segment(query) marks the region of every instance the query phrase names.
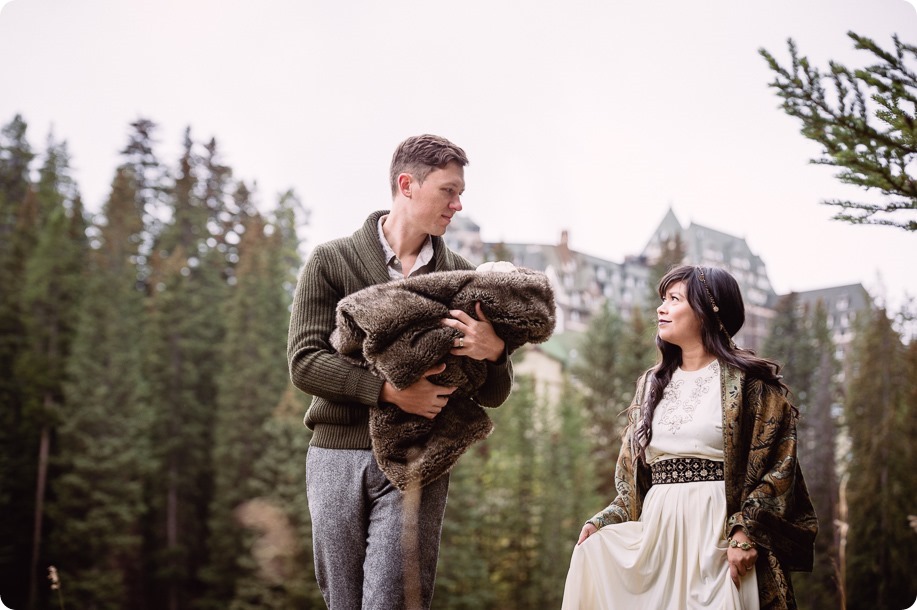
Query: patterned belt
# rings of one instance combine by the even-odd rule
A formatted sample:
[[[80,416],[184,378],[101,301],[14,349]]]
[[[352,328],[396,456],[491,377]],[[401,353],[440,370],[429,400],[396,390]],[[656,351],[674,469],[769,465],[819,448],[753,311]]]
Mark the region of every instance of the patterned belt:
[[[724,481],[724,471],[723,462],[697,458],[675,458],[664,460],[650,465],[651,470],[652,484],[662,484],[683,483],[703,481]]]

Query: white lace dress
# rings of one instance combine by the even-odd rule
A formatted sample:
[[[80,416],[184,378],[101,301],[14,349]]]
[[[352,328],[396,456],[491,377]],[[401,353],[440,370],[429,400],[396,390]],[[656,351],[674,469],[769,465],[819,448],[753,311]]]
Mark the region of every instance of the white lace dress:
[[[640,520],[606,526],[575,548],[565,586],[563,610],[702,609],[759,610],[756,574],[751,570],[741,581],[738,591],[730,578],[723,529],[727,517],[724,481],[654,484],[645,497]],[[654,413],[652,440],[646,452],[647,460],[651,465],[662,460],[687,457],[723,461],[722,403],[719,364],[715,361],[700,371],[676,371]]]

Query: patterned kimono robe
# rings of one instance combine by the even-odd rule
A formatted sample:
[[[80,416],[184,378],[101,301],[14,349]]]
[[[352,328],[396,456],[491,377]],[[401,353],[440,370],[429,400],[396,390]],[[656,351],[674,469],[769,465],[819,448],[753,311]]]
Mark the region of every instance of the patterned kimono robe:
[[[813,562],[813,547],[818,524],[796,456],[796,414],[788,401],[778,389],[721,362],[721,380],[723,401],[724,477],[728,516],[724,528],[724,538],[737,526],[744,527],[759,553],[756,565],[761,610],[791,610],[797,608],[788,570],[811,571]],[[645,464],[638,464],[636,470],[633,431],[636,426],[640,404],[645,396],[646,374],[638,383],[630,420],[616,467],[615,482],[618,495],[609,506],[589,521],[598,527],[640,518],[644,498],[650,487],[650,470]]]

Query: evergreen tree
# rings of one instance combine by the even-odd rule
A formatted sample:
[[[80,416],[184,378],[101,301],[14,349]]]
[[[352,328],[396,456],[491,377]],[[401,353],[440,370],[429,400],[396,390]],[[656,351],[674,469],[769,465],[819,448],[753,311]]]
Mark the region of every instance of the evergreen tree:
[[[198,196],[198,180],[195,174],[199,160],[194,151],[194,143],[191,138],[190,128],[186,128],[183,137],[183,153],[179,161],[178,171],[169,192],[170,214],[169,225],[157,236],[156,247],[159,252],[170,253],[180,247],[184,248],[190,257],[196,256],[200,247],[206,245],[208,213],[204,203]]]
[[[507,610],[533,608],[539,603],[536,581],[538,533],[542,525],[540,511],[538,485],[539,435],[543,429],[539,420],[533,379],[519,375],[513,392],[503,406],[491,413],[495,423],[495,431],[487,441],[489,458],[486,473],[491,482],[486,491],[486,500],[489,506],[482,525],[486,531],[485,550],[491,576],[491,584],[495,602],[492,607]]]
[[[81,607],[104,609],[141,608],[146,597],[142,552],[142,523],[146,510],[143,482],[151,469],[148,394],[143,368],[144,340],[144,294],[137,289],[137,258],[143,222],[136,205],[136,186],[130,167],[118,169],[96,230],[96,247],[91,254],[91,272],[86,279],[86,292],[77,315],[78,320],[65,387],[67,414],[60,425],[57,464],[61,474],[53,483],[54,499],[48,510],[55,526],[49,554],[67,585],[67,598],[77,600]]]
[[[241,240],[241,232],[246,218],[258,214],[251,200],[251,194],[244,183],[234,184],[232,180],[232,169],[222,163],[216,140],[212,138],[205,146],[205,152],[196,168],[202,190],[201,202],[207,214],[207,228],[209,236],[206,243],[211,259],[210,264],[223,266],[223,276],[232,283],[234,268],[239,259],[238,247]]]
[[[470,448],[461,458],[451,473],[450,478],[449,498],[444,519],[433,606],[436,610],[479,610],[493,607],[494,592],[490,584],[492,576],[489,565],[489,530],[483,527],[490,509],[489,497],[490,479],[486,470],[489,453],[489,440]]]
[[[224,607],[218,601],[232,598],[236,581],[243,575],[237,560],[243,553],[243,534],[235,515],[242,505],[257,500],[249,486],[255,475],[253,468],[262,455],[267,442],[264,425],[270,415],[270,408],[278,402],[288,384],[285,354],[287,309],[289,305],[289,294],[284,287],[287,271],[281,255],[283,243],[279,231],[267,236],[265,222],[259,215],[247,219],[239,248],[240,259],[236,272],[236,283],[227,304],[226,318],[227,330],[219,357],[221,371],[218,380],[219,393],[217,401],[214,450],[215,488],[209,517],[210,581],[208,596],[214,598],[217,607]]]
[[[550,405],[534,391],[534,379],[520,375],[513,393],[504,405],[492,413],[496,429],[489,439],[469,450],[453,470],[450,486],[450,498],[444,525],[434,609],[533,609],[559,606],[571,550],[585,519],[592,515],[602,503],[595,491],[596,480],[590,439],[582,434],[586,415],[577,392],[567,383],[561,401]]]
[[[911,569],[917,559],[917,546],[901,542],[914,536],[909,528],[908,515],[913,513],[913,499],[917,494],[917,479],[914,472],[915,454],[914,435],[917,431],[914,396],[913,346],[905,348],[884,309],[878,308],[869,313],[865,320],[859,319],[845,404],[851,457],[847,490],[848,522],[846,581],[847,607],[905,608],[912,604],[917,592]]]
[[[0,286],[4,286],[0,293],[0,513],[5,517],[0,523],[0,597],[13,606],[24,607],[27,601],[26,585],[29,575],[29,554],[31,547],[31,503],[21,500],[33,496],[35,482],[33,437],[23,430],[23,398],[20,384],[12,371],[23,347],[25,332],[23,328],[22,293],[25,263],[35,243],[38,226],[36,198],[30,182],[29,169],[35,154],[26,138],[27,124],[18,114],[11,122],[0,129]]]
[[[35,156],[26,136],[28,126],[22,116],[17,114],[12,121],[0,129],[0,201],[3,205],[0,217],[0,236],[5,244],[15,226],[16,210],[17,204],[23,200],[30,187],[30,166]]]
[[[588,421],[586,428],[592,441],[598,493],[609,500],[615,496],[614,472],[626,419],[624,412],[630,402],[634,380],[631,376],[632,370],[624,371],[622,365],[622,354],[620,349],[625,333],[624,323],[610,304],[606,303],[601,310],[594,315],[579,350],[579,357],[572,367],[572,373],[583,388],[584,395],[583,399]]]
[[[145,118],[139,118],[132,123],[127,145],[121,152],[123,165],[130,169],[136,185],[136,199],[135,204],[142,216],[145,229],[142,235],[143,240],[140,245],[138,259],[141,280],[146,281],[150,271],[150,258],[155,237],[163,232],[163,223],[167,216],[166,202],[169,185],[169,177],[167,169],[159,160],[155,150],[155,133],[158,127],[153,121]]]
[[[152,434],[155,462],[159,469],[150,480],[152,507],[152,527],[150,544],[158,551],[153,556],[157,592],[163,598],[154,600],[154,606],[176,609],[199,597],[204,589],[199,572],[206,561],[206,515],[211,498],[213,476],[211,458],[220,345],[224,332],[223,308],[228,290],[221,265],[209,264],[207,223],[209,215],[200,201],[195,172],[197,161],[190,135],[186,133],[183,152],[174,186],[169,190],[170,220],[156,237],[150,265],[150,339],[146,363],[151,390],[151,404],[154,415]]]
[[[232,210],[232,204],[229,200],[232,183],[232,168],[223,164],[216,140],[212,137],[205,146],[205,152],[200,161],[199,170],[199,178],[203,189],[202,200],[204,205],[220,223],[209,227],[209,231],[212,237],[219,239],[231,230],[232,214],[226,214],[227,210]]]
[[[611,498],[601,498],[596,492],[596,468],[590,439],[581,433],[587,426],[587,419],[581,396],[566,382],[561,399],[552,408],[556,410],[557,422],[540,433],[540,496],[537,502],[543,512],[538,534],[537,565],[534,582],[537,592],[534,603],[530,608],[559,608],[562,602],[563,590],[572,550],[585,521],[609,502]]]
[[[289,294],[293,294],[302,260],[299,252],[304,244],[298,233],[298,228],[308,226],[310,219],[310,210],[306,208],[296,193],[292,190],[288,190],[279,197],[278,204],[272,215],[269,229],[277,234],[280,240],[281,246],[277,254],[280,258],[279,262],[285,273],[282,284],[285,291]]]
[[[450,476],[450,496],[444,522],[436,591],[433,601],[434,609],[508,609],[529,608],[538,603],[538,536],[541,528],[538,431],[544,426],[539,417],[532,378],[517,375],[514,391],[502,407],[489,412],[494,421],[494,432],[487,440],[470,448],[462,457]]]
[[[66,364],[75,328],[75,313],[83,290],[87,249],[86,224],[76,187],[69,175],[69,157],[65,143],[56,144],[50,137],[37,188],[37,209],[41,222],[35,246],[26,262],[21,296],[25,342],[14,366],[14,375],[20,385],[23,401],[23,422],[19,431],[31,444],[31,456],[38,456],[32,471],[35,475],[31,561],[30,566],[30,606],[37,596],[38,569],[43,552],[46,495],[52,436],[61,421]]]
[[[160,205],[166,199],[168,176],[166,168],[159,160],[155,151],[157,124],[149,119],[141,117],[130,124],[131,130],[127,144],[121,152],[125,165],[131,169],[136,185],[137,204],[144,217],[144,226],[157,227],[160,220]]]
[[[27,206],[34,203],[29,173],[29,169],[34,157],[31,146],[26,138],[27,125],[20,115],[16,115],[12,121],[0,130],[0,280],[5,289],[0,292],[0,374],[0,404],[11,406],[19,400],[12,374],[12,368],[22,335],[20,313],[20,286],[26,259],[30,249],[34,244],[37,225],[28,221],[34,219]]]
[[[631,312],[628,322],[624,326],[621,342],[618,347],[620,357],[616,371],[624,396],[628,398],[628,391],[631,397],[639,379],[646,371],[654,365],[657,353],[655,342],[657,316],[654,310],[650,317],[635,307]]]
[[[249,610],[322,609],[326,607],[315,580],[311,541],[311,526],[304,483],[305,457],[311,434],[302,424],[302,416],[310,399],[289,385],[279,403],[265,423],[262,430],[266,443],[250,480],[251,499],[238,507],[234,515],[240,526],[246,530],[243,541],[244,552],[237,558],[243,575],[236,581],[234,596],[228,606],[229,610]]]
[[[790,293],[780,298],[775,306],[775,316],[771,323],[769,333],[761,352],[782,364],[781,374],[795,396],[794,402],[804,416],[815,371],[820,359],[816,349],[807,310],[801,306],[797,293]]]
[[[653,314],[660,301],[657,289],[660,280],[673,268],[685,262],[686,250],[680,232],[660,244],[660,254],[651,262],[648,283],[650,293],[648,302],[652,305],[651,309]]]
[[[4,405],[3,416],[8,418],[0,428],[0,434],[13,430],[20,403],[18,388],[12,373],[16,355],[20,349],[23,335],[21,317],[21,290],[25,261],[36,238],[37,224],[34,212],[29,210],[36,205],[28,170],[34,158],[31,146],[26,138],[27,125],[20,115],[16,115],[12,121],[0,130],[0,284],[4,287],[0,294],[0,405]],[[9,447],[8,442],[3,442],[3,448]]]
[[[658,285],[662,278],[673,268],[685,262],[686,250],[680,232],[662,241],[659,245],[660,249],[656,258],[649,261],[649,272],[647,280],[647,299],[643,314],[647,320],[653,320],[654,331],[657,318],[656,310],[660,303],[660,298],[658,292]],[[651,339],[651,345],[655,341]]]
[[[837,430],[834,412],[838,391],[836,379],[838,368],[834,355],[835,348],[827,323],[827,311],[820,301],[813,310],[801,305],[797,294],[790,293],[779,300],[775,308],[776,314],[762,352],[782,363],[781,373],[794,394],[791,398],[801,412],[798,428],[798,457],[807,478],[808,488],[819,519],[819,535],[816,540],[814,570],[810,573],[801,573],[793,577],[798,602],[811,610],[840,608],[840,590],[838,576],[839,559],[834,535],[838,492],[835,455]]]
[[[829,62],[830,73],[824,74],[804,57],[799,57],[794,41],[789,39],[790,67],[783,67],[764,49],[759,50],[776,76],[771,85],[783,100],[782,110],[801,121],[803,135],[823,146],[823,155],[811,162],[839,168],[838,178],[841,182],[880,192],[884,197],[883,203],[868,203],[845,200],[827,200],[825,204],[841,208],[834,219],[856,224],[874,224],[892,226],[911,231],[917,230],[917,181],[911,173],[917,154],[917,137],[914,130],[915,108],[917,101],[917,76],[908,63],[917,59],[917,47],[901,42],[897,36],[893,36],[894,50],[886,50],[870,39],[848,31],[856,49],[868,51],[876,63],[860,69],[852,70],[836,62]]]
[[[502,261],[515,262],[511,251],[504,242],[501,241],[493,245],[491,251],[487,254],[486,259],[489,261]]]
[[[840,392],[837,383],[839,367],[835,357],[835,347],[827,322],[827,311],[823,302],[819,301],[809,317],[814,350],[817,363],[810,381],[805,402],[800,408],[804,410],[798,433],[800,438],[799,457],[807,480],[807,484],[819,521],[819,534],[815,542],[814,571],[793,576],[798,600],[811,610],[834,610],[842,607],[842,595],[840,583],[837,528],[835,524],[838,518],[837,504],[839,489],[837,473],[836,454],[838,429],[835,412]]]
[[[660,301],[658,286],[663,277],[673,268],[685,262],[686,250],[681,233],[677,233],[662,243],[657,257],[652,261],[649,269],[647,302],[643,308],[634,307],[630,312],[627,324],[618,346],[619,362],[615,372],[621,384],[622,391],[631,399],[638,380],[649,369],[655,365],[658,354],[655,342],[658,316],[657,311]],[[626,407],[630,403],[624,403],[621,408]]]
[[[251,608],[323,607],[312,580],[311,531],[301,473],[308,437],[300,423],[305,406],[288,387],[284,349],[289,303],[299,264],[296,214],[303,209],[293,192],[284,194],[269,223],[258,214],[250,189],[240,182],[231,193],[231,170],[221,163],[213,139],[199,157],[188,130],[174,183],[153,152],[155,124],[144,119],[135,122],[107,204],[96,225],[87,229],[80,200],[69,174],[67,146],[51,141],[36,185],[28,181],[32,154],[25,137],[25,123],[18,117],[0,132],[0,278],[8,289],[0,293],[0,422],[0,504],[5,518],[0,533],[0,596],[15,607],[35,605],[44,566],[53,560],[78,606],[96,608],[176,608],[212,602],[214,607]],[[269,544],[272,518],[288,534],[280,582]],[[207,560],[210,525],[215,555],[230,547],[229,561],[209,566],[217,579],[202,583],[201,570]],[[201,593],[214,582],[223,587],[206,598]],[[214,500],[214,484],[232,512]],[[273,415],[256,407],[280,403]]]
[[[278,405],[262,426],[263,446],[248,482],[249,499],[238,506],[233,515],[239,527],[243,529],[242,542],[243,553],[237,557],[239,575],[236,579],[230,610],[251,610],[296,608],[311,609],[325,608],[325,604],[314,578],[311,521],[307,505],[303,474],[306,454],[311,434],[302,424],[302,418],[311,398],[297,391],[288,381],[284,346],[286,339],[288,312],[301,261],[297,253],[299,239],[296,233],[296,211],[308,213],[291,190],[281,196],[271,221],[265,228],[269,243],[270,286],[265,288],[283,307],[264,318],[271,321],[272,329],[265,337],[265,345],[274,337],[274,348],[265,360],[274,363],[270,376],[282,374],[285,390]],[[239,272],[239,285],[246,283],[251,274],[244,265],[246,248],[242,248]]]

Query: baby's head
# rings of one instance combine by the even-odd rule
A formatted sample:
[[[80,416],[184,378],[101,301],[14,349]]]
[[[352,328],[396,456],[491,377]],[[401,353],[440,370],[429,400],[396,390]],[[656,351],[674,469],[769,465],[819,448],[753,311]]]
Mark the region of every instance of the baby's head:
[[[505,261],[490,261],[481,264],[475,270],[479,272],[498,272],[507,273],[516,271],[517,269],[511,262]]]

